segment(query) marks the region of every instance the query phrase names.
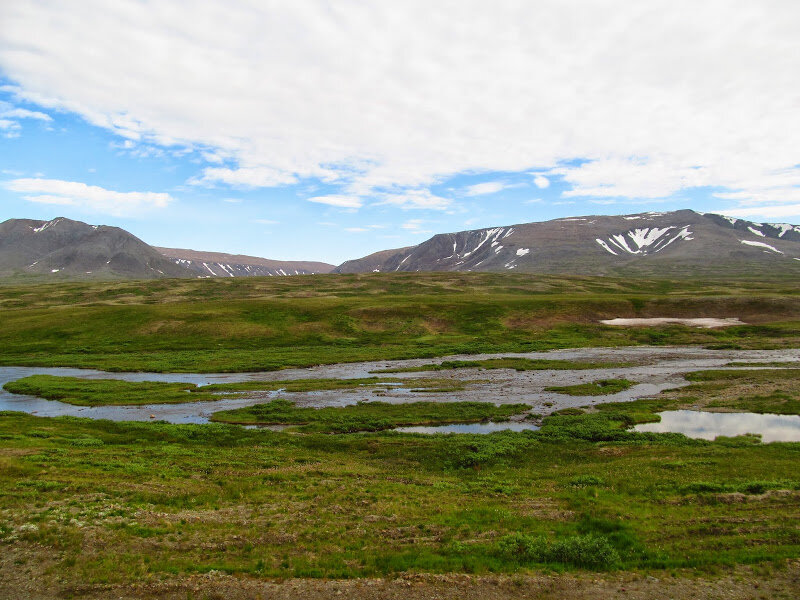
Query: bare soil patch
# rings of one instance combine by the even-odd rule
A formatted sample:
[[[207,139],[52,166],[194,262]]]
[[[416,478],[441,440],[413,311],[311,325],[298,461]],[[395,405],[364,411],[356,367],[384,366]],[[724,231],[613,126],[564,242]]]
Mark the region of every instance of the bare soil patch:
[[[738,318],[683,318],[661,317],[656,317],[652,318],[618,318],[601,320],[600,323],[613,326],[658,326],[672,324],[677,324],[710,329],[711,328],[726,327],[736,325],[746,325]]]
[[[292,599],[316,600],[347,598],[358,600],[481,600],[544,599],[585,600],[623,598],[638,600],[669,598],[677,600],[700,598],[710,600],[791,599],[800,587],[800,562],[794,560],[784,568],[738,568],[719,575],[703,576],[693,572],[644,574],[640,573],[499,576],[475,577],[464,575],[412,575],[395,579],[319,580],[311,579],[295,579],[280,581],[231,576],[216,572],[123,585],[105,585],[87,586],[50,580],[46,582],[28,569],[10,562],[22,557],[5,555],[0,561],[5,576],[0,582],[0,597],[40,600],[70,597],[93,600],[113,597],[123,600],[183,600],[193,598],[236,600],[255,599],[287,600]]]

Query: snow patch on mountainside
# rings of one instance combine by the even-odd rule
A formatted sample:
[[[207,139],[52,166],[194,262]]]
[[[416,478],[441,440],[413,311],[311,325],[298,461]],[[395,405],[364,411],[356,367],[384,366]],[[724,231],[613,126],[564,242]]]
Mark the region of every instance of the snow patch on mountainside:
[[[790,231],[794,231],[800,233],[800,226],[796,226],[791,224],[783,223],[768,223],[772,227],[780,230],[778,237],[782,238],[786,233]]]
[[[514,232],[514,227],[500,227],[472,232],[465,236],[454,234],[452,255],[436,259],[437,264],[444,261],[452,261],[453,266],[463,265],[471,256],[472,260],[480,259],[478,263],[470,265],[470,269],[475,268],[487,260],[486,252],[490,251],[496,256],[504,247],[502,241]],[[412,255],[408,255],[394,269],[399,271],[403,263]]]
[[[764,248],[779,254],[783,254],[783,252],[768,244],[762,242],[745,240],[741,240],[741,243],[747,245],[751,246]]]
[[[596,242],[607,251],[612,254],[616,256],[617,256],[617,253],[609,247],[607,243],[601,239],[600,238],[596,238]]]
[[[648,228],[638,228],[619,234],[615,234],[604,240],[596,238],[596,242],[603,248],[611,254],[618,255],[617,251],[633,255],[645,255],[659,252],[677,240],[681,239],[689,241],[693,239],[688,224],[676,232],[677,227],[671,226],[660,228],[656,227]]]
[[[37,228],[33,228],[34,233],[38,233],[43,231],[50,227],[51,226],[57,224],[60,220],[60,218],[58,218],[53,220],[45,222],[43,225]]]

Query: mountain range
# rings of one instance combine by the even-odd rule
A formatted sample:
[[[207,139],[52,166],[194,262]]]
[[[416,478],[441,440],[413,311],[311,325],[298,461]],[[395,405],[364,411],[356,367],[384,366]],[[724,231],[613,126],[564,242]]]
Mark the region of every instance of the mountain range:
[[[631,215],[571,217],[545,221],[435,235],[417,246],[381,252],[343,263],[333,271],[339,273],[414,271],[511,271],[533,273],[569,273],[598,275],[627,272],[648,272],[679,273],[685,268],[727,270],[750,267],[783,269],[800,266],[800,225],[757,223],[714,214],[699,213],[689,209],[670,212],[650,212]]]
[[[48,221],[13,219],[0,223],[0,276],[20,274],[79,277],[124,278],[280,276],[325,273],[410,272],[423,271],[482,271],[535,273],[679,275],[688,272],[800,272],[800,226],[782,223],[759,223],[713,214],[682,210],[671,212],[649,212],[631,215],[571,217],[540,222],[438,234],[415,246],[386,250],[336,265],[311,261],[282,261],[248,256],[170,248],[154,248],[121,228],[86,224],[61,217]]]

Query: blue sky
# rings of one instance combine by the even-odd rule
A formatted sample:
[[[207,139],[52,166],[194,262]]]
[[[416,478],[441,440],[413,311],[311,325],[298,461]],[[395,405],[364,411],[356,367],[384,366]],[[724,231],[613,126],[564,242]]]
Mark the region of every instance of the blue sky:
[[[795,3],[769,2],[735,11],[725,2],[682,3],[574,2],[504,2],[488,13],[483,2],[462,2],[456,15],[443,4],[340,2],[334,7],[312,0],[272,9],[246,2],[121,1],[113,4],[92,0],[68,7],[56,1],[13,1],[0,5],[0,218],[69,218],[124,227],[150,244],[336,263],[382,249],[416,244],[436,233],[588,214],[621,214],[691,208],[765,221],[800,223],[800,82],[799,10]]]

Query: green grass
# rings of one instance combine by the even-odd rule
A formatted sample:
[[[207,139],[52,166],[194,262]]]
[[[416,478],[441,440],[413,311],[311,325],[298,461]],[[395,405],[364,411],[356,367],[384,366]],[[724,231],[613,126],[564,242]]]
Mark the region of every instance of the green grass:
[[[391,404],[383,402],[363,402],[343,407],[329,407],[319,408],[297,407],[294,402],[278,399],[271,402],[238,409],[216,412],[211,417],[211,421],[240,424],[275,425],[279,424],[304,425],[299,430],[305,432],[347,433],[357,431],[378,431],[403,426],[477,422],[491,420],[502,421],[513,415],[531,409],[527,404],[496,405],[482,402],[415,402],[400,404]]]
[[[375,373],[399,373],[437,371],[469,368],[492,369],[513,369],[517,371],[542,370],[575,370],[609,368],[630,366],[626,363],[591,362],[583,361],[544,359],[532,359],[512,357],[506,357],[497,359],[471,360],[452,360],[412,367],[402,367],[382,369],[373,371]]]
[[[368,360],[433,357],[460,353],[541,351],[555,348],[649,344],[689,344],[749,348],[800,346],[800,283],[795,279],[756,282],[748,280],[669,280],[477,273],[415,273],[330,276],[122,282],[62,282],[56,285],[0,285],[0,309],[3,313],[3,326],[0,330],[0,364],[10,365],[86,367],[130,371],[222,372],[272,370],[285,367]],[[654,328],[617,328],[597,323],[602,318],[641,316],[735,316],[757,324],[710,330],[673,325]]]
[[[81,406],[136,405],[173,403],[218,400],[225,396],[200,391],[195,384],[183,383],[149,382],[132,382],[110,379],[87,379],[46,375],[35,375],[6,383],[3,388],[11,393],[31,395]]]
[[[715,370],[701,371],[687,374],[686,379],[694,383],[674,395],[675,402],[682,407],[689,404],[707,409],[721,409],[751,412],[795,415],[800,414],[800,369],[794,368],[738,370]]]
[[[595,381],[581,384],[562,386],[549,386],[544,390],[574,396],[594,396],[615,394],[627,390],[636,383],[625,379],[603,379]]]
[[[214,570],[261,577],[376,577],[408,572],[510,573],[532,569],[694,569],[707,572],[737,564],[750,564],[800,558],[797,506],[800,483],[797,474],[800,444],[711,443],[669,434],[638,434],[625,428],[638,417],[623,406],[609,407],[597,413],[546,417],[541,431],[484,435],[424,436],[390,432],[346,435],[294,435],[222,425],[181,426],[158,423],[120,423],[71,418],[44,419],[18,413],[0,413],[0,538],[6,552],[29,552],[27,567],[34,574],[47,571],[71,585],[125,583]]]
[[[11,393],[31,395],[81,406],[136,405],[214,401],[229,397],[232,393],[268,391],[302,392],[332,390],[395,388],[410,385],[410,391],[434,393],[461,391],[469,382],[448,379],[428,378],[401,379],[397,378],[307,379],[213,384],[199,387],[192,383],[134,382],[112,379],[91,379],[46,375],[34,375],[6,383],[3,388]]]

